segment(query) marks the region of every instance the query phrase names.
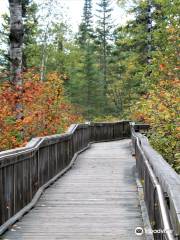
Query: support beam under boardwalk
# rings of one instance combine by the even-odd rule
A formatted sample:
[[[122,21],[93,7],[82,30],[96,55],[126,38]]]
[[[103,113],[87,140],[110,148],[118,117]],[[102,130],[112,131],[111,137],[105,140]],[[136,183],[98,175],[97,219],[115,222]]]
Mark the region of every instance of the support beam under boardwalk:
[[[135,164],[135,160],[131,155],[129,144],[130,140],[115,141],[93,144],[90,149],[79,155],[72,169],[45,191],[35,208],[26,215],[9,230],[1,239],[8,240],[127,240],[144,239],[144,236],[135,236],[135,227],[143,227],[143,223],[141,213],[136,183],[133,171]]]

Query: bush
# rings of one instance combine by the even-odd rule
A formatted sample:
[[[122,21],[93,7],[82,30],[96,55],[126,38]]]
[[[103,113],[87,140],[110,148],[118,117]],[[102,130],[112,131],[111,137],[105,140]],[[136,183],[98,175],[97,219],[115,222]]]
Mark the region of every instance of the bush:
[[[6,82],[1,84],[0,89],[0,143],[1,141],[0,151],[21,146],[23,146],[33,137],[55,134],[63,132],[72,123],[82,120],[80,116],[76,114],[73,107],[66,99],[64,92],[62,77],[55,72],[49,73],[45,82],[41,82],[38,74],[28,71],[23,75],[24,83],[21,89],[19,89]],[[21,104],[23,110],[21,119],[16,118],[17,115],[16,104]]]
[[[165,159],[174,167],[177,172],[180,172],[179,143],[180,134],[179,133],[180,128],[178,126],[179,98],[178,100],[179,93],[178,92],[178,88],[180,84],[180,81],[176,80],[168,80],[166,81],[162,81],[157,85],[152,87],[148,94],[142,98],[140,100],[132,110],[131,108],[132,114],[132,118],[138,121],[145,122],[150,124],[152,128],[151,133],[149,136],[150,141],[153,147],[162,154]]]

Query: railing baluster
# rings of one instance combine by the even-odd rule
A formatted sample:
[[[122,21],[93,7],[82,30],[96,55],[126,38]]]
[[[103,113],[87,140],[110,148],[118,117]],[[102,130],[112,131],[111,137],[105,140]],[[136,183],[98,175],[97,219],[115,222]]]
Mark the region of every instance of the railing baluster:
[[[57,135],[33,139],[26,147],[7,151],[0,153],[0,225],[5,224],[6,221],[10,219],[14,221],[12,217],[30,203],[38,192],[49,180],[53,178],[69,165],[75,153],[85,148],[90,142],[111,140],[129,137],[130,127],[128,121],[123,122],[109,123],[93,123],[73,125],[67,133],[61,135]],[[8,228],[8,224],[0,228],[0,234]]]
[[[169,165],[149,144],[147,139],[141,134],[136,132],[142,129],[144,131],[149,129],[149,125],[145,125],[139,124],[137,126],[131,123],[131,131],[133,147],[135,148],[136,164],[138,175],[143,185],[144,191],[144,198],[148,212],[152,227],[156,231],[154,234],[155,239],[172,240],[180,238],[180,195],[178,194],[180,191],[180,180],[179,176]],[[172,196],[170,200],[169,207],[163,194],[163,190],[165,193],[167,190],[167,195]]]

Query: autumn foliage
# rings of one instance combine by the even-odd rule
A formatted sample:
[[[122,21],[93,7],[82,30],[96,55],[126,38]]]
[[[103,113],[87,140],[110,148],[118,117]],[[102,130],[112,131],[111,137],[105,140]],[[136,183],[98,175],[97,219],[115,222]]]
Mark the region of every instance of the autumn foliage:
[[[21,89],[17,89],[7,82],[1,84],[0,89],[0,140],[1,144],[0,149],[1,151],[7,149],[13,148],[25,145],[33,137],[62,133],[70,124],[81,120],[80,116],[74,112],[73,106],[65,99],[63,84],[63,76],[59,76],[56,72],[48,73],[46,81],[42,82],[40,80],[39,74],[28,71],[23,75],[24,83]],[[16,120],[17,113],[14,106],[19,102],[22,104],[23,116],[21,119]]]
[[[152,128],[149,137],[150,141],[154,148],[158,150],[171,165],[180,173],[180,155],[178,154],[179,150],[180,131],[178,119],[179,108],[180,104],[179,94],[180,80],[171,80],[169,79],[165,81],[161,80],[158,85],[154,85],[147,95],[143,96],[140,100],[132,110],[132,118],[136,120],[141,122],[145,122],[150,124]]]

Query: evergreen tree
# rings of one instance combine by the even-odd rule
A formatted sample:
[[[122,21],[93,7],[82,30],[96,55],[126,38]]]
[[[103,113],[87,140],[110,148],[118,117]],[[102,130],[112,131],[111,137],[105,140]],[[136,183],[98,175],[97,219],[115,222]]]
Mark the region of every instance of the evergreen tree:
[[[101,82],[103,90],[104,106],[104,111],[106,111],[107,103],[107,95],[109,79],[108,78],[108,71],[109,59],[111,51],[111,46],[113,38],[113,28],[114,28],[112,20],[111,15],[113,9],[111,7],[111,1],[109,0],[100,0],[97,4],[98,8],[97,9],[97,18],[98,18],[97,22],[97,26],[96,33],[97,31],[96,41],[97,49],[99,56],[99,63],[100,71],[102,75],[102,82]]]
[[[147,26],[148,22],[147,7],[147,2],[142,2],[132,8],[131,12],[137,17],[135,19],[128,21],[127,25],[120,27],[116,29],[115,40],[115,47],[112,54],[114,55],[113,61],[111,61],[110,70],[111,68],[111,78],[113,82],[110,87],[109,94],[111,100],[114,107],[114,112],[122,114],[125,112],[129,112],[131,107],[136,99],[141,95],[147,92],[147,86],[146,82],[147,76],[147,60],[149,56],[148,45],[148,35],[149,35]]]
[[[84,109],[85,114],[86,118],[90,120],[95,115],[100,111],[101,99],[100,100],[101,94],[99,93],[100,89],[100,85],[98,79],[99,78],[97,68],[94,41],[93,21],[92,18],[92,0],[85,0],[84,4],[84,8],[82,20],[82,23],[80,24],[79,31],[77,38],[77,42],[82,53],[82,55],[79,61],[79,67],[75,73],[78,77],[78,81],[82,80],[78,90],[76,86],[76,90],[74,93],[74,98],[75,102],[79,102]],[[79,99],[79,95],[81,95],[81,99]],[[83,89],[83,95],[82,92],[82,87]]]
[[[98,89],[99,89],[98,84],[98,77],[97,70],[95,66],[96,62],[95,64],[96,59],[94,45],[94,33],[92,23],[93,25],[92,14],[92,1],[90,0],[85,0],[84,7],[83,20],[82,24],[83,28],[83,32],[81,29],[82,35],[82,46],[84,49],[84,76],[86,83],[87,98],[86,102],[87,108],[87,115],[89,119],[91,119],[93,115],[97,113],[97,108],[99,100],[99,96]]]
[[[92,12],[92,0],[84,0],[84,6],[83,13],[82,22],[79,27],[78,40],[81,47],[86,46],[86,41],[87,41],[92,38],[93,38],[93,29],[92,24],[93,22],[92,17],[93,19]]]

